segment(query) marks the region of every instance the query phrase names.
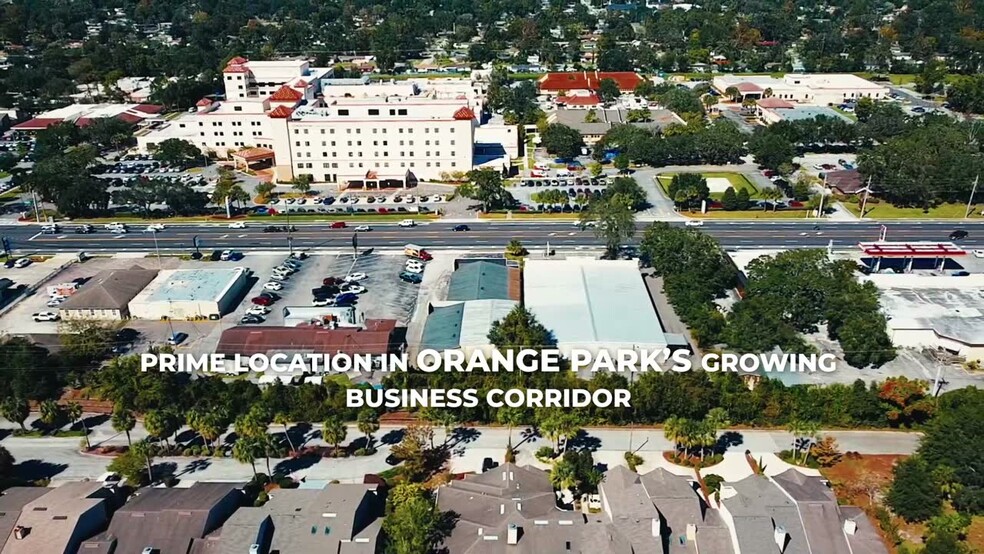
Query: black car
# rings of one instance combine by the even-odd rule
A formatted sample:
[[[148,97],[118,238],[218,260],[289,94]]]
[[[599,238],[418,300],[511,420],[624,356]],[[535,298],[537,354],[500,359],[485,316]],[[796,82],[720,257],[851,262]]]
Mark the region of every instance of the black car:
[[[964,230],[956,230],[949,234],[949,240],[959,240],[967,238],[970,234]]]
[[[457,225],[452,228],[452,231],[458,232],[461,231],[469,231],[470,229],[468,225],[460,224],[462,225]]]
[[[266,226],[268,227],[264,227],[263,232],[265,233],[280,232],[284,229],[282,227],[274,226]]]
[[[258,294],[258,296],[268,298],[273,301],[279,300],[280,296],[272,292],[268,291],[264,291]]]
[[[240,321],[241,324],[258,324],[264,321],[261,317],[251,314],[247,314],[242,317]]]
[[[212,261],[218,261],[221,259],[222,251],[220,250],[215,250],[210,254],[209,259]]]
[[[94,233],[95,229],[90,225],[83,225],[75,229],[75,234],[87,234]]]

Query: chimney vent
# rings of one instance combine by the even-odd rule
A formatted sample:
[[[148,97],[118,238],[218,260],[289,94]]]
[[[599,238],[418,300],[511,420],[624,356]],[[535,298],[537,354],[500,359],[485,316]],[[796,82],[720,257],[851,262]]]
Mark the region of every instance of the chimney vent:
[[[778,548],[780,553],[784,553],[788,542],[789,536],[787,532],[784,527],[780,525],[776,525],[774,532],[774,540]]]
[[[21,540],[28,536],[30,532],[30,528],[18,525],[14,529],[14,536],[16,540]]]
[[[857,521],[849,519],[844,521],[844,532],[849,535],[854,535],[857,530]]]

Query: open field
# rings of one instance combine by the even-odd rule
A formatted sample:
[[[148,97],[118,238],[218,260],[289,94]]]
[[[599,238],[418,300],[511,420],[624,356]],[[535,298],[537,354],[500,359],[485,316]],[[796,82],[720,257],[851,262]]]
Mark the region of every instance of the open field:
[[[704,214],[697,212],[692,213],[686,212],[681,212],[682,215],[698,219],[746,219],[750,220],[761,219],[806,219],[806,211],[802,210],[789,210],[767,211],[758,210],[734,211],[714,210]]]
[[[759,190],[743,174],[734,172],[706,172],[700,174],[707,180],[710,191],[710,198],[718,200],[723,196],[725,189],[729,186],[733,187],[736,192],[742,188],[748,190],[751,198],[755,199],[759,197]],[[657,176],[657,180],[663,190],[668,195],[668,188],[673,177],[676,173],[664,173]]]

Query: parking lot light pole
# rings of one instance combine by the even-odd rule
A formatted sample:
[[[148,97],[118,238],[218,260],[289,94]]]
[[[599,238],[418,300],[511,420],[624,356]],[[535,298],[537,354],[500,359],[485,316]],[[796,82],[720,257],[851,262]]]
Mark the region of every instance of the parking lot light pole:
[[[163,269],[162,266],[162,262],[159,247],[157,236],[158,231],[155,227],[152,231],[152,236],[153,236],[156,255],[159,267],[159,269]]]

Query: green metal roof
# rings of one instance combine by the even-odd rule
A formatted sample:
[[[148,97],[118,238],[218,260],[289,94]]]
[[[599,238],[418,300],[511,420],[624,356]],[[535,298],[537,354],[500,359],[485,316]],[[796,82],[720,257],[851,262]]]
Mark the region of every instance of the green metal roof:
[[[477,261],[463,264],[451,275],[447,300],[454,301],[488,300],[493,299],[509,299],[508,288],[508,270],[505,265],[484,261]]]
[[[462,323],[464,311],[464,303],[443,307],[438,307],[427,317],[421,340],[421,349],[445,350],[458,348],[460,344]]]

